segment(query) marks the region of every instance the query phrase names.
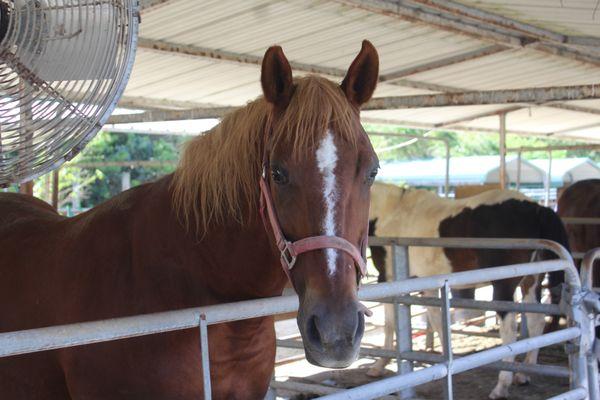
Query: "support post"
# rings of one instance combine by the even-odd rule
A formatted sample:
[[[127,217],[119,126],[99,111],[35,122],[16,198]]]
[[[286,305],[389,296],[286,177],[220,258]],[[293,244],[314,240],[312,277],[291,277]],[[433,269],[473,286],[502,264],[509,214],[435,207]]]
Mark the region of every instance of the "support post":
[[[125,191],[130,189],[131,187],[131,172],[130,170],[126,170],[121,173],[121,191]]]
[[[23,194],[27,194],[28,195],[33,196],[33,188],[34,184],[33,181],[28,181],[19,185],[19,192]]]
[[[211,393],[210,366],[208,340],[207,322],[205,314],[201,314],[199,320],[200,348],[201,346],[201,358],[203,378],[203,384],[204,400],[211,400]]]
[[[499,140],[500,166],[500,172],[499,181],[501,189],[506,189],[507,180],[506,177],[506,113],[500,113],[499,116],[500,123]]]
[[[446,165],[445,176],[444,193],[446,198],[450,197],[449,196],[449,184],[450,176],[449,178],[450,172],[450,147],[449,143],[445,140],[446,152]]]
[[[551,176],[552,172],[552,150],[548,150],[548,167],[545,185],[546,192],[545,193],[544,204],[546,207],[549,206],[550,194],[552,180]]]
[[[587,371],[588,373],[587,359],[586,355],[591,349],[590,338],[585,334],[589,332],[588,320],[583,300],[583,293],[581,287],[577,287],[573,285],[568,285],[563,290],[561,297],[561,307],[567,311],[567,319],[568,325],[577,327],[582,331],[579,336],[568,341],[566,345],[566,351],[568,355],[570,375],[570,389],[574,389],[583,388],[589,392]]]
[[[521,182],[522,164],[521,166],[522,160],[522,151],[520,150],[518,151],[517,160],[518,164],[517,165],[516,187],[517,192],[518,191],[520,190]]]
[[[394,302],[394,313],[396,341],[397,362],[398,374],[404,374],[412,372],[413,368],[412,362],[400,358],[400,353],[412,351],[412,339],[411,310],[409,306]],[[408,279],[409,275],[408,247],[403,246],[392,245],[393,278],[396,281]],[[400,391],[399,394],[400,398],[405,400],[414,397],[414,388],[408,388]]]
[[[52,207],[56,210],[58,210],[59,200],[59,169],[55,169],[52,173]]]
[[[450,288],[447,280],[446,280],[443,287],[440,289],[442,302],[442,324],[443,336],[442,340],[443,354],[448,369],[448,373],[446,376],[446,385],[444,385],[444,400],[453,400],[452,373],[452,365],[453,359],[451,337],[451,326],[450,303]]]

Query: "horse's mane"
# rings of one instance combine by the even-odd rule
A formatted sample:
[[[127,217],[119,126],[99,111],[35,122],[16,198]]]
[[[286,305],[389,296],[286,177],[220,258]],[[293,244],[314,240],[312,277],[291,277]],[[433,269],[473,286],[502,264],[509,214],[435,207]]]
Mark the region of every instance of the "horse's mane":
[[[244,222],[244,213],[257,207],[258,197],[258,179],[260,175],[266,125],[270,114],[271,106],[261,97],[224,117],[220,124],[207,133],[190,140],[186,145],[172,182],[174,208],[187,229],[194,225],[198,232],[207,232],[210,223],[223,223],[228,216],[240,222]],[[284,141],[293,145],[293,157],[300,157],[315,146],[329,128],[345,140],[355,144],[358,119],[355,111],[338,85],[324,78],[313,76],[296,79],[294,93],[288,106],[271,133],[271,146]]]

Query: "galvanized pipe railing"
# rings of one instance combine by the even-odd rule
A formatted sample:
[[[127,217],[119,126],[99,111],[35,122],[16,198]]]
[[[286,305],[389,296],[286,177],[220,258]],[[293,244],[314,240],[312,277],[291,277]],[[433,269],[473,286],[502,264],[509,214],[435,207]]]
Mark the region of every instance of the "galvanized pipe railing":
[[[589,311],[587,315],[589,322],[590,335],[592,342],[586,355],[587,368],[590,384],[590,397],[593,399],[600,399],[600,386],[598,372],[598,358],[600,343],[596,337],[595,327],[599,324],[598,318],[600,317],[600,298],[599,294],[594,292],[593,287],[594,265],[597,260],[600,260],[600,246],[587,252],[583,258],[580,271],[582,284],[585,296],[583,301],[587,303],[587,307]]]
[[[297,296],[280,297],[247,301],[130,317],[14,332],[0,334],[0,357],[61,348],[191,328],[200,328],[204,378],[206,391],[205,400],[210,398],[210,381],[206,325],[290,312],[298,308]],[[359,300],[374,300],[380,298],[388,298],[423,290],[460,285],[466,285],[521,276],[564,270],[566,283],[569,287],[568,297],[570,301],[579,297],[581,288],[578,277],[569,253],[557,243],[545,240],[449,238],[438,239],[422,238],[399,239],[395,238],[377,238],[378,244],[398,246],[406,249],[396,254],[407,254],[406,247],[412,246],[452,247],[457,248],[542,249],[553,251],[561,259],[555,260],[488,268],[484,276],[474,271],[426,277],[366,286],[359,291]],[[397,390],[413,387],[423,382],[447,376],[449,371],[456,372],[480,365],[461,358],[445,364],[437,364],[426,369],[397,376],[404,384],[395,386]],[[575,327],[532,339],[519,347],[515,344],[483,352],[480,358],[493,362],[496,356],[502,357],[517,349],[530,348],[534,342],[540,347],[550,340],[568,340],[580,336],[581,329]],[[574,371],[573,389],[587,385],[585,373],[585,361],[579,352],[572,359],[571,365]],[[581,323],[581,312],[568,310],[568,316],[576,325]],[[449,303],[447,297],[444,306],[448,309]],[[579,307],[573,300],[572,309]],[[343,398],[354,398],[346,396],[346,390]]]
[[[522,372],[528,374],[554,377],[565,378],[569,378],[569,370],[565,367],[550,365],[534,365],[517,362],[508,362],[500,361],[485,365],[481,368],[493,370],[503,370],[515,372]],[[412,351],[410,352],[403,352],[398,355],[404,360],[430,365],[444,361],[444,357],[438,354],[420,351]],[[378,348],[360,347],[360,356],[367,357],[382,357],[393,358],[398,356],[397,351],[388,349]],[[304,349],[304,345],[301,341],[292,339],[277,339],[277,346],[281,347],[297,349]],[[461,356],[454,356],[458,358]]]
[[[580,272],[581,276],[582,286],[587,289],[592,290],[593,286],[593,273],[594,265],[595,261],[600,259],[600,247],[593,249],[589,250],[584,256],[581,265],[581,270]]]
[[[502,240],[475,238],[445,238],[441,239],[425,238],[373,238],[369,244],[376,245],[386,245],[407,247],[412,246],[423,246],[461,248],[525,249],[538,250],[548,250],[556,254],[558,258],[568,262],[564,269],[565,273],[565,280],[569,289],[564,293],[563,302],[569,321],[576,326],[583,326],[584,332],[587,325],[579,303],[581,288],[577,273],[574,267],[572,258],[568,251],[558,243],[546,240],[532,239],[508,239]],[[569,355],[571,370],[571,387],[574,389],[582,387],[587,390],[587,373],[584,354],[588,345],[580,334],[570,339],[573,348],[579,349]],[[451,372],[443,375],[447,380],[444,398],[448,400],[452,399],[451,380],[450,376],[454,370],[454,361],[448,350],[445,350],[446,358],[445,364]],[[449,335],[450,329],[447,321],[443,326],[445,341],[445,349],[450,349]],[[444,310],[448,310],[450,306],[447,296],[442,296],[441,304]],[[392,390],[404,390],[412,385],[405,386],[401,385]],[[489,276],[484,281],[493,281],[501,278]],[[543,343],[542,339],[538,337],[533,339],[535,343]],[[445,282],[444,287],[455,285],[455,282]],[[410,329],[410,320],[401,323],[409,326],[404,329]],[[531,271],[526,275],[532,275],[537,272]],[[512,276],[523,276],[518,273]],[[398,319],[395,325],[400,325]],[[486,269],[486,274],[490,270]],[[404,348],[405,353],[408,348]]]
[[[363,400],[374,399],[409,387],[413,387],[430,381],[444,378],[450,374],[455,374],[479,367],[512,355],[520,354],[534,349],[559,343],[576,338],[582,334],[579,328],[573,327],[532,338],[521,340],[513,343],[463,357],[453,360],[450,368],[445,364],[440,363],[424,369],[409,373],[392,377],[320,398],[322,400]]]
[[[0,333],[0,357],[36,352],[96,343],[198,327],[200,322],[200,315],[205,315],[207,325],[279,314],[295,311],[298,307],[298,299],[296,295],[252,300],[136,316],[111,319],[4,333]],[[442,286],[446,280],[451,285],[467,285],[481,282],[482,278],[469,272],[462,272],[454,274],[441,275],[363,286],[359,291],[359,300],[370,301],[380,298],[387,298]],[[490,268],[486,270],[485,280],[497,280],[560,270],[570,265],[561,260],[546,261]]]

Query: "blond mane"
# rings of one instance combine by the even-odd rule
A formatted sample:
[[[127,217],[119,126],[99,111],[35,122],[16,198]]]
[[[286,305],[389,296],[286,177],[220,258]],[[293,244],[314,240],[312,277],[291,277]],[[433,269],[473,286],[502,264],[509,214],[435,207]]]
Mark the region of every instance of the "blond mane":
[[[258,199],[258,181],[263,153],[265,130],[271,106],[261,97],[224,117],[220,124],[207,133],[190,140],[186,145],[172,182],[174,208],[187,229],[194,227],[202,234],[214,223],[221,224],[229,217],[241,223],[248,219],[247,210],[257,209]],[[314,147],[330,126],[335,133],[352,144],[356,144],[357,114],[337,84],[318,76],[309,76],[295,80],[295,91],[284,114],[273,129],[271,146],[283,141],[293,145],[293,157],[298,157]]]

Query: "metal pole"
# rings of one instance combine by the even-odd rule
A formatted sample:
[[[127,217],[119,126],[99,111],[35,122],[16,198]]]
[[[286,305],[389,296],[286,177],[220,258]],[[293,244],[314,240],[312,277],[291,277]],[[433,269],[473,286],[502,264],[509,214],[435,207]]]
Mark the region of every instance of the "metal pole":
[[[200,314],[199,323],[199,328],[201,351],[201,358],[203,378],[203,384],[204,400],[211,400],[211,393],[210,366],[209,351],[208,338],[207,323],[205,314]]]
[[[546,192],[544,201],[544,205],[547,207],[549,205],[550,195],[551,182],[552,182],[551,176],[552,170],[552,150],[548,150],[548,169],[546,179]]]
[[[398,374],[404,374],[412,372],[413,368],[412,362],[402,359],[400,355],[404,352],[408,352],[412,351],[412,340],[411,311],[409,306],[394,301],[395,332],[396,336],[396,345]],[[408,247],[404,246],[399,246],[393,245],[392,250],[393,277],[395,281],[399,281],[408,279],[409,275]],[[406,388],[399,392],[400,399],[409,399],[415,396],[413,388]]]
[[[57,169],[52,172],[52,205],[55,210],[58,210],[59,196],[59,169]]]
[[[453,357],[452,353],[451,330],[450,301],[450,288],[447,281],[445,280],[443,288],[440,289],[442,304],[442,324],[443,336],[442,340],[443,350],[443,355],[447,366],[448,372],[446,376],[446,384],[444,387],[444,400],[453,400],[452,369]]]
[[[600,258],[600,247],[591,250],[586,253],[581,264],[581,280],[584,293],[589,293],[588,296],[596,296],[595,311],[591,306],[587,313],[589,334],[593,341],[588,350],[586,356],[590,400],[596,400],[600,399],[600,384],[598,378],[598,359],[595,350],[599,345],[598,338],[596,338],[595,325],[596,318],[599,311],[597,301],[598,295],[593,292],[593,269],[595,261]]]
[[[577,285],[569,285],[563,289],[561,300],[561,304],[567,311],[567,322],[569,326],[577,327],[569,329],[578,329],[582,332],[577,336],[570,339],[566,346],[566,350],[568,354],[569,368],[571,373],[570,380],[570,389],[584,388],[589,392],[588,381],[589,383],[587,360],[587,354],[591,349],[593,338],[588,337],[593,328],[589,326],[589,321],[584,301],[584,292],[581,286]]]
[[[450,176],[450,147],[448,141],[444,141],[444,142],[446,149],[446,163],[445,180],[444,193],[446,198],[450,197],[449,196]]]
[[[519,149],[517,158],[518,162],[517,167],[516,186],[516,190],[518,191],[520,190],[521,180],[521,174],[522,164],[521,166],[522,160],[522,151],[520,150]]]
[[[499,116],[500,125],[499,138],[500,167],[500,174],[499,181],[501,189],[506,189],[506,182],[507,184],[506,175],[506,113],[500,113]]]

